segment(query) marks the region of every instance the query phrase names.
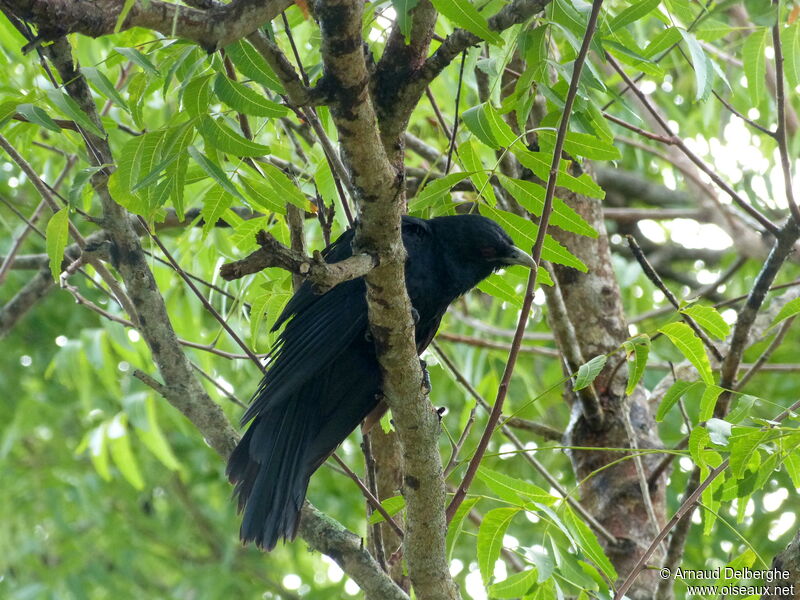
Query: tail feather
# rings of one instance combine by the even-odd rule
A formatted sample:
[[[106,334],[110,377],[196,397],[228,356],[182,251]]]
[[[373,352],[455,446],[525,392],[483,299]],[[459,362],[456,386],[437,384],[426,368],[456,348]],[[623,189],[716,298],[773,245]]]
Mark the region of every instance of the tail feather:
[[[299,514],[306,492],[311,472],[306,467],[305,458],[308,445],[309,417],[290,404],[279,415],[271,412],[261,415],[254,420],[231,456],[228,464],[227,475],[230,481],[235,484],[234,492],[238,497],[238,510],[244,512],[240,534],[242,542],[254,541],[259,547],[269,550],[273,549],[280,538],[294,539],[299,523]]]

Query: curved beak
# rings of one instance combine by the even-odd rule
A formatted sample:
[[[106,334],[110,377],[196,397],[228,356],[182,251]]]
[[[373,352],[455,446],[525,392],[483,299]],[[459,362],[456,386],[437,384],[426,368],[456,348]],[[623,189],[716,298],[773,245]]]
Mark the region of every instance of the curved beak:
[[[527,253],[521,249],[515,246],[511,246],[511,252],[505,257],[503,257],[502,262],[511,265],[523,265],[533,269],[536,265],[532,257]]]

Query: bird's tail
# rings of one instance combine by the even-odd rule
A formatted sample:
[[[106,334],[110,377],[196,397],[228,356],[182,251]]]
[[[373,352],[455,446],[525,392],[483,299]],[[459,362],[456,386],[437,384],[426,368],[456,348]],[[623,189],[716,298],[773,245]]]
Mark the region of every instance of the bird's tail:
[[[299,523],[300,512],[306,493],[311,472],[306,464],[311,416],[305,413],[294,403],[289,403],[277,411],[268,411],[254,419],[230,457],[226,472],[231,483],[235,484],[234,494],[238,496],[238,510],[244,513],[239,537],[244,542],[254,541],[260,549],[272,550],[280,538],[291,540],[295,537]]]

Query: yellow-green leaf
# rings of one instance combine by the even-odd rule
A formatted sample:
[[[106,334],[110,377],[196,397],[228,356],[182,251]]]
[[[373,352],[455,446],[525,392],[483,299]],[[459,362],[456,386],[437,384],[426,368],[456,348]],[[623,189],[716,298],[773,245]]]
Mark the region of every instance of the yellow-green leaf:
[[[640,334],[632,339],[624,341],[623,345],[629,364],[629,372],[626,390],[627,395],[631,394],[640,380],[644,372],[650,348],[650,337],[645,334]],[[633,357],[632,365],[630,360]]]
[[[765,52],[769,35],[769,29],[761,26],[748,36],[742,47],[742,57],[750,99],[754,106],[758,106],[765,95],[766,85],[766,64],[767,60]]]
[[[230,45],[225,48],[226,56],[229,57],[236,67],[241,73],[265,87],[274,91],[279,94],[285,94],[285,89],[275,74],[263,58],[253,46],[244,41],[240,40]]]
[[[479,567],[484,583],[488,584],[492,577],[494,572],[495,563],[498,559],[503,546],[503,538],[512,519],[521,509],[517,507],[494,509],[485,514],[479,528],[477,539],[477,555]]]
[[[254,142],[237,133],[232,129],[223,123],[221,119],[215,120],[208,116],[200,116],[196,124],[197,128],[206,143],[225,153],[240,157],[256,157],[268,154],[270,150],[268,146]]]
[[[485,17],[475,8],[469,0],[433,0],[433,4],[437,11],[449,19],[455,25],[462,28],[495,45],[503,45],[503,41],[499,34],[489,28],[489,24]]]
[[[529,181],[515,179],[502,175],[497,176],[501,184],[527,211],[537,216],[541,216],[544,207],[545,189],[539,184]],[[596,230],[590,225],[576,212],[560,198],[553,197],[552,210],[549,223],[563,230],[594,238],[598,235]]]
[[[689,316],[701,327],[712,336],[718,339],[723,339],[730,334],[730,326],[723,318],[715,308],[709,306],[699,305],[692,305],[681,310],[680,312]]]
[[[697,370],[704,382],[709,385],[714,383],[714,377],[712,371],[710,362],[702,342],[687,324],[680,322],[674,322],[666,325],[658,329],[668,337],[681,353]]]
[[[221,73],[216,76],[214,83],[214,90],[217,96],[229,106],[238,112],[254,116],[277,118],[284,116],[288,111],[287,107],[267,99],[263,94],[255,91],[243,84],[232,80]]]
[[[289,178],[286,174],[277,167],[269,163],[265,163],[260,165],[266,179],[275,192],[278,200],[284,202],[288,202],[304,210],[308,209],[309,202],[305,196]]]
[[[58,282],[61,271],[61,265],[63,261],[68,238],[68,228],[69,224],[67,208],[62,208],[51,217],[46,228],[46,248],[49,259],[51,272],[55,281]]]

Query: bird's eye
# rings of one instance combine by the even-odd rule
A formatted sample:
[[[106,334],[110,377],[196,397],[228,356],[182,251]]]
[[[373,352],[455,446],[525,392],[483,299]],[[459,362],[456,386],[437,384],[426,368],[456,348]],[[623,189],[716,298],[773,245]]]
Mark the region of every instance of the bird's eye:
[[[493,259],[497,258],[498,254],[497,253],[497,249],[491,246],[485,246],[480,248],[480,252],[482,257],[488,259]]]

